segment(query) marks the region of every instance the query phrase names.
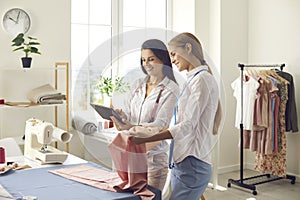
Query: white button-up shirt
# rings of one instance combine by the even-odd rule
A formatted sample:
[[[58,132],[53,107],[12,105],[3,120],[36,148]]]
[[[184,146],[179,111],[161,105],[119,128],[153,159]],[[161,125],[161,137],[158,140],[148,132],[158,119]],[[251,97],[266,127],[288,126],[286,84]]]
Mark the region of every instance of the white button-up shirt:
[[[179,90],[179,86],[167,77],[166,77],[151,91],[149,95],[145,98],[146,94],[146,83],[149,77],[145,77],[147,78],[140,79],[133,84],[131,92],[131,96],[125,104],[123,111],[126,113],[128,121],[135,125],[152,126],[164,128],[168,128],[173,115],[174,107],[178,97]],[[162,141],[162,142],[151,150],[148,154],[149,156],[157,154],[162,152],[166,152],[169,150],[169,146],[166,141]],[[154,116],[154,120],[152,120],[152,114],[155,104],[157,98],[162,86],[166,86],[162,92],[156,112]]]
[[[177,114],[177,124],[168,128],[174,140],[174,144],[173,161],[176,163],[180,162],[188,156],[193,156],[207,163],[211,164],[211,154],[212,148],[211,141],[211,137],[213,137],[213,129],[214,119],[218,105],[219,93],[217,82],[211,74],[207,71],[202,71],[193,78],[196,73],[202,69],[207,68],[207,66],[200,66],[187,73],[187,83],[189,83],[186,88],[181,97],[179,98]]]

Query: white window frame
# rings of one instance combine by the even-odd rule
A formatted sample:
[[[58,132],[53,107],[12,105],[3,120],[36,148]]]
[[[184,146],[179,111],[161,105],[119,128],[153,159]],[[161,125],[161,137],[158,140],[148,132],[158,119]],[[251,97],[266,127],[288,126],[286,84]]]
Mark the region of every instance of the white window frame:
[[[110,64],[114,65],[111,69],[111,76],[115,76],[119,74],[119,68],[122,64],[122,59],[118,59],[112,63],[114,58],[119,58],[123,48],[123,44],[121,36],[123,32],[123,0],[111,0],[111,53]],[[166,30],[172,30],[172,0],[166,0]],[[90,57],[90,42],[89,44],[90,39],[88,39],[88,44],[87,48],[88,54],[87,61],[87,65],[82,67],[87,71],[87,76],[90,77],[91,64]],[[90,90],[92,82],[89,77],[87,80],[86,104],[89,104],[91,98],[90,96],[91,92]],[[73,66],[71,60],[71,70],[77,67],[79,66]],[[90,27],[88,29],[88,37],[90,37]],[[89,21],[86,25],[89,27],[90,25],[90,19],[87,20]],[[75,86],[75,81],[71,83],[72,86],[72,92],[74,84]],[[74,102],[78,99],[73,99]],[[145,28],[147,25],[145,21]],[[76,111],[78,109],[75,107]],[[81,109],[86,109],[85,107]],[[112,37],[117,36],[119,37]],[[71,57],[72,60],[72,54]],[[145,0],[148,1],[150,0]],[[74,105],[73,108],[74,110]]]

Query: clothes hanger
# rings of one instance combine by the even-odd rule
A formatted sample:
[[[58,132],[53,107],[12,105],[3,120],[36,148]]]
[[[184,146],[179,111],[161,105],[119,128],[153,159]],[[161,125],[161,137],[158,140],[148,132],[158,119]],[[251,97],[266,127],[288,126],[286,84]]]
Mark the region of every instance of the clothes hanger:
[[[270,82],[270,77],[266,72],[266,70],[259,70],[259,77],[261,77],[261,78],[265,83],[269,84]]]
[[[288,81],[280,76],[274,71],[276,70],[266,70],[266,74],[270,75],[271,76],[279,81],[280,81],[286,84],[286,85],[290,84],[289,81]]]

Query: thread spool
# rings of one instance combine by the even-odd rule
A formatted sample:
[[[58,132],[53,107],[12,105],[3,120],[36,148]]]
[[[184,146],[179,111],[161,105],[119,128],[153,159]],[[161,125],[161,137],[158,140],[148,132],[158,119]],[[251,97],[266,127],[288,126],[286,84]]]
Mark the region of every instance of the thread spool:
[[[114,127],[114,125],[113,121],[109,120],[105,120],[107,121],[104,121],[104,129],[106,129]]]
[[[0,147],[0,163],[5,163],[6,159],[5,161],[5,149],[2,147]]]

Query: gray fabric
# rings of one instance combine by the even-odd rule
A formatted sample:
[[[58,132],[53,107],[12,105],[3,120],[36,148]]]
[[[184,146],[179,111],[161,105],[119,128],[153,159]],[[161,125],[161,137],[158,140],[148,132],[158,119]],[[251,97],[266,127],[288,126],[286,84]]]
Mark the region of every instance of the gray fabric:
[[[78,115],[74,115],[76,116],[73,116],[72,123],[73,128],[85,134],[89,134],[93,133],[97,131],[97,126],[92,122],[88,121],[82,117]]]
[[[49,84],[46,84],[39,87],[33,89],[27,94],[27,98],[32,102],[37,103],[50,104],[63,103],[63,99],[64,101],[66,98],[66,96],[58,91]]]

